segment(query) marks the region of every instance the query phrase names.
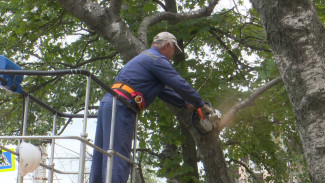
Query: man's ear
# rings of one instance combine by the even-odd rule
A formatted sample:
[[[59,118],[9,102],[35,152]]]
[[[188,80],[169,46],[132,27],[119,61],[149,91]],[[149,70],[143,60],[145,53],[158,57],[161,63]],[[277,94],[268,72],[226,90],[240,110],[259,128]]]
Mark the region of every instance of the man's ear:
[[[170,46],[168,42],[166,42],[163,47],[163,49],[166,49]]]

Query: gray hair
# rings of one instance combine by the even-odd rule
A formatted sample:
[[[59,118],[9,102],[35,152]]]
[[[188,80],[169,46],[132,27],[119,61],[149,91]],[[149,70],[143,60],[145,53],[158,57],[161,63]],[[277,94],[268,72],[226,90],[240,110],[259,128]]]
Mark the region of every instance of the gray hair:
[[[168,42],[172,43],[172,42],[164,40],[158,40],[151,43],[154,44],[155,44],[156,47],[160,49],[161,48]],[[169,45],[173,46],[171,47],[174,47],[174,43]]]

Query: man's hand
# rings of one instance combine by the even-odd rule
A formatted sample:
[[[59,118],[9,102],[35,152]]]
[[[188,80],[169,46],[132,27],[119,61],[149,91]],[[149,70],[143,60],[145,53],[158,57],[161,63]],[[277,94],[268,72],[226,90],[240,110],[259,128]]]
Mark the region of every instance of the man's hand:
[[[199,120],[201,128],[204,129],[205,133],[207,132],[211,132],[212,131],[214,127],[210,120],[209,121],[210,115],[214,114],[214,110],[212,108],[205,104],[203,107],[198,109],[197,111],[200,117],[200,122]]]
[[[187,104],[187,109],[192,112],[196,109],[194,106],[195,105],[189,104]]]
[[[209,115],[214,113],[215,112],[212,108],[205,104],[202,108],[204,114]]]

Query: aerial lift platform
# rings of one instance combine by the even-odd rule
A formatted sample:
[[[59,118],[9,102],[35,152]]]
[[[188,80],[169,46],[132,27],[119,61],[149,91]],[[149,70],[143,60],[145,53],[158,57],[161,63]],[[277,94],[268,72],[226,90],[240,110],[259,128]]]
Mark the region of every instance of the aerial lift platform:
[[[113,156],[117,156],[127,161],[132,164],[132,169],[130,181],[131,183],[135,183],[135,172],[137,165],[136,161],[137,133],[138,112],[134,107],[127,102],[125,98],[121,97],[116,93],[106,84],[100,80],[94,75],[86,70],[77,69],[48,71],[44,71],[24,70],[4,56],[0,55],[0,87],[8,91],[21,95],[24,100],[24,112],[22,130],[21,136],[0,136],[0,140],[19,140],[23,141],[28,140],[52,140],[50,155],[48,164],[41,163],[40,165],[48,170],[48,182],[53,183],[53,176],[54,172],[60,174],[78,174],[78,183],[84,183],[86,171],[85,173],[86,146],[93,148],[105,155],[108,156],[107,169],[106,183],[111,183],[113,163]],[[64,76],[67,75],[79,75],[87,77],[86,91],[84,109],[84,114],[72,114],[61,112],[53,108],[44,102],[25,91],[23,89],[21,85],[24,76]],[[96,146],[88,140],[87,127],[87,122],[88,118],[97,118],[97,115],[93,115],[89,114],[89,101],[91,82],[92,80],[94,82],[107,92],[113,95],[111,126],[111,132],[109,148],[107,151]],[[133,143],[133,154],[132,158],[128,158],[120,154],[113,149],[115,121],[116,112],[116,101],[119,100],[126,105],[137,114],[135,121],[135,129]],[[79,172],[66,172],[56,169],[55,165],[53,164],[55,151],[55,139],[72,139],[80,142]],[[53,126],[51,135],[45,136],[35,136],[26,134],[26,129],[28,122],[28,114],[29,102],[30,100],[34,102],[51,113],[53,114]],[[58,117],[67,118],[83,118],[83,128],[80,136],[64,136],[56,134],[57,120]],[[2,149],[19,156],[19,152],[13,151],[5,147],[0,144],[0,150]],[[23,178],[21,175],[18,180],[19,183],[23,183]]]

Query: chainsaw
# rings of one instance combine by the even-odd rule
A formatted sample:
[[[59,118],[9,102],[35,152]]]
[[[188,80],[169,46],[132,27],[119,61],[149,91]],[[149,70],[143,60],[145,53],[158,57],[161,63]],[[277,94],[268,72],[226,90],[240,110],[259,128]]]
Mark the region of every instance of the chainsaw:
[[[218,110],[214,109],[214,112],[212,113],[204,113],[200,107],[199,109],[195,110],[192,115],[192,122],[194,127],[198,132],[198,133],[202,135],[206,135],[213,131],[217,126],[219,121],[220,121],[221,116],[221,112]],[[213,109],[212,105],[210,102],[206,101],[205,104],[206,105]]]

